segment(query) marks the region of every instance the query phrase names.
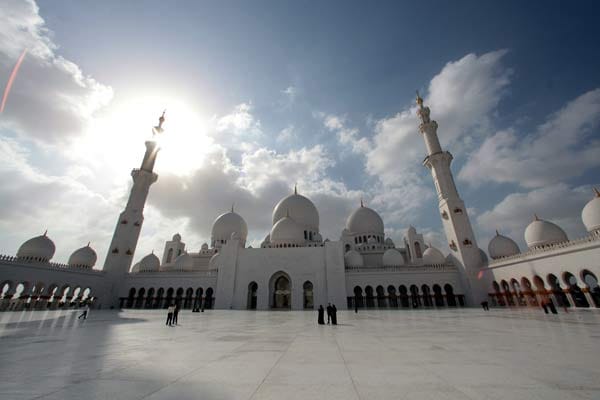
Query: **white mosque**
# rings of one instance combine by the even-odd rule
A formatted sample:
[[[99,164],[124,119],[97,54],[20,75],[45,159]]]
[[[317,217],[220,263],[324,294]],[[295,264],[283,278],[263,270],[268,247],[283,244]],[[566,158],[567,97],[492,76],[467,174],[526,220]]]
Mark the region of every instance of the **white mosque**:
[[[487,254],[478,247],[464,202],[459,195],[451,171],[452,155],[441,148],[437,134],[438,123],[430,118],[430,110],[417,95],[419,128],[428,151],[423,163],[431,172],[439,201],[439,211],[447,240],[447,248],[437,249],[425,243],[422,235],[412,226],[407,230],[402,243],[397,244],[385,236],[384,222],[377,212],[361,203],[348,217],[338,241],[322,240],[318,210],[311,200],[294,190],[274,206],[271,229],[258,249],[246,245],[248,229],[245,219],[233,209],[217,217],[213,223],[210,244],[204,243],[199,250],[188,249],[178,233],[167,241],[161,258],[152,253],[133,263],[136,247],[143,221],[143,210],[150,187],[158,178],[153,169],[159,148],[156,141],[148,139],[141,168],[132,170],[133,186],[124,210],[119,216],[103,269],[93,269],[98,258],[89,244],[73,252],[66,265],[51,262],[56,246],[46,234],[27,240],[18,250],[16,256],[0,256],[0,310],[49,309],[78,306],[87,301],[97,308],[165,308],[174,302],[185,308],[305,310],[332,303],[341,308],[433,308],[475,306],[486,299],[496,306],[536,306],[548,300],[565,307],[600,307],[600,290],[597,279],[600,272],[600,194],[598,190],[582,212],[582,221],[590,234],[572,241],[558,225],[537,217],[525,227],[525,238],[528,248],[522,251],[514,240],[498,233],[489,243]],[[162,133],[164,114],[153,133]]]

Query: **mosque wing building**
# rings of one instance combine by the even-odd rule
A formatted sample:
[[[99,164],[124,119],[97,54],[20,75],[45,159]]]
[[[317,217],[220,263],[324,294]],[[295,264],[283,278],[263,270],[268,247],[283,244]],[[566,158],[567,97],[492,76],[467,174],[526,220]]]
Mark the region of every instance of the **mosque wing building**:
[[[350,308],[438,308],[476,306],[486,300],[497,306],[526,307],[549,301],[564,307],[600,307],[600,290],[597,279],[600,269],[600,196],[598,190],[583,209],[581,217],[588,234],[582,238],[570,239],[556,223],[535,216],[523,230],[527,249],[521,249],[513,239],[498,232],[488,243],[487,254],[479,248],[464,201],[460,196],[451,171],[452,154],[441,147],[437,134],[438,123],[430,118],[430,110],[417,93],[418,131],[423,137],[427,154],[422,164],[431,172],[438,200],[438,210],[447,242],[443,248],[436,248],[427,243],[415,227],[409,226],[398,244],[385,235],[385,222],[376,210],[361,202],[348,216],[338,240],[322,239],[318,209],[308,197],[299,193],[297,188],[273,206],[271,228],[258,248],[247,247],[248,225],[242,216],[232,208],[217,216],[212,225],[210,242],[195,248],[188,247],[178,232],[166,240],[162,254],[135,255],[144,218],[143,211],[150,187],[159,177],[153,170],[159,148],[158,142],[148,139],[141,167],[131,171],[133,186],[123,212],[118,216],[114,233],[102,269],[95,269],[97,255],[90,243],[74,251],[65,264],[53,261],[56,248],[48,232],[25,241],[14,255],[0,255],[0,310],[55,309],[91,304],[94,308],[126,308],[159,309],[176,303],[187,309],[311,310],[328,303]],[[164,113],[152,132],[163,132]]]

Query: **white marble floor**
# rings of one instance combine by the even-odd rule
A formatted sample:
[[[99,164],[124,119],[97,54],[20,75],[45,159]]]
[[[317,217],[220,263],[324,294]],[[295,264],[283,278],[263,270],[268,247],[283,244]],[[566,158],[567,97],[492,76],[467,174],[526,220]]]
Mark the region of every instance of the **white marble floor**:
[[[539,310],[493,310],[487,313],[473,309],[450,310],[397,310],[341,312],[339,326],[317,326],[314,312],[208,311],[204,313],[181,312],[179,327],[165,327],[163,311],[92,312],[86,321],[76,319],[77,313],[72,311],[0,313],[0,399],[285,399],[545,399],[600,399],[600,312],[593,310],[546,316]]]

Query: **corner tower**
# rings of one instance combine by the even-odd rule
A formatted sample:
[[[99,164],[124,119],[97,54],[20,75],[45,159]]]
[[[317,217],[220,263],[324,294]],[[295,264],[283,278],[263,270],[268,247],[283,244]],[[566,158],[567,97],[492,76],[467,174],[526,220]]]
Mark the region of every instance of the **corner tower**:
[[[111,287],[107,301],[112,302],[117,301],[117,284],[121,281],[120,277],[128,272],[131,266],[143,222],[143,211],[150,187],[157,180],[158,176],[153,170],[159,148],[156,138],[163,132],[162,126],[165,120],[164,111],[159,120],[159,124],[152,129],[153,134],[152,139],[145,141],[146,150],[140,168],[133,169],[131,173],[133,184],[126,206],[119,216],[103,269],[108,275]]]
[[[430,118],[430,108],[423,106],[423,99],[417,94],[418,115],[420,120],[419,131],[423,136],[427,150],[427,155],[423,163],[431,172],[438,197],[438,206],[449,248],[460,269],[466,296],[471,305],[483,300],[478,278],[478,274],[482,264],[481,254],[474,235],[464,202],[460,197],[456,187],[450,166],[453,159],[451,152],[442,150],[437,134],[438,123]]]

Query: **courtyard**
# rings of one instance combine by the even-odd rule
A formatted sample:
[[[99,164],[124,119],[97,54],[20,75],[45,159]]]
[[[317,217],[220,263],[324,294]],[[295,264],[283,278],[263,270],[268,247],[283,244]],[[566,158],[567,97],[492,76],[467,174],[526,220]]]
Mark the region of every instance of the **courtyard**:
[[[547,316],[539,309],[493,309],[488,312],[476,309],[445,309],[440,310],[361,310],[357,315],[350,311],[339,311],[338,326],[317,326],[315,312],[264,312],[208,310],[203,313],[181,312],[178,327],[165,327],[163,310],[92,311],[88,320],[78,320],[76,310],[0,313],[0,399],[323,399],[600,399],[600,362],[598,356],[600,345],[600,313],[592,310],[579,310]]]

